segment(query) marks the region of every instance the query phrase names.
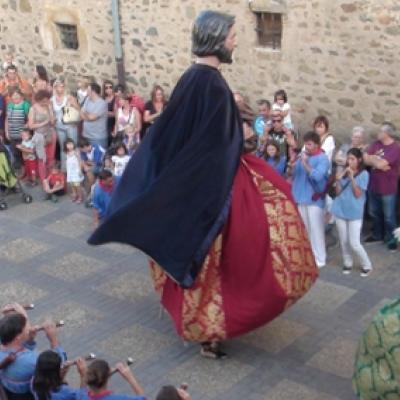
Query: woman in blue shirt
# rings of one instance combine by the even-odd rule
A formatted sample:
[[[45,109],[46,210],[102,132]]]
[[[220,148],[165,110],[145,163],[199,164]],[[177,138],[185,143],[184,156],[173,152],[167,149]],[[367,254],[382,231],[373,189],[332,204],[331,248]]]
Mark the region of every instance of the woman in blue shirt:
[[[286,162],[287,160],[285,156],[280,154],[280,152],[279,145],[274,141],[268,141],[266,145],[265,153],[264,158],[268,164],[274,168],[281,176],[284,176],[286,167]]]
[[[62,359],[55,351],[48,350],[41,353],[38,358],[34,375],[31,384],[31,391],[35,400],[75,400],[82,399],[87,391],[83,389],[77,389],[71,388],[68,384],[64,383],[64,378],[69,369],[65,368],[62,368]],[[76,363],[81,380],[81,388],[85,385],[84,380],[86,369],[86,365],[83,359],[78,359]]]
[[[366,195],[369,179],[369,173],[364,169],[363,162],[363,155],[360,149],[356,148],[351,148],[347,154],[347,164],[345,170],[336,177],[336,190],[337,196],[334,201],[332,207],[332,213],[335,217],[341,246],[343,261],[343,274],[349,274],[353,266],[353,262],[352,251],[358,257],[361,264],[361,276],[365,277],[369,275],[372,270],[371,262],[360,240]]]

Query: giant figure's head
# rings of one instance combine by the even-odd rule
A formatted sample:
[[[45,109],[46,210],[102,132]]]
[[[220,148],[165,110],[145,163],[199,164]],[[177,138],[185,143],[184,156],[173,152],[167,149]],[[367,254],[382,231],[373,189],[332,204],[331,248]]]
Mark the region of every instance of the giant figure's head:
[[[233,16],[223,13],[208,10],[200,13],[194,23],[192,34],[192,51],[197,57],[215,56],[223,63],[232,63],[232,58],[233,48],[227,48],[225,43],[235,22],[235,18]]]

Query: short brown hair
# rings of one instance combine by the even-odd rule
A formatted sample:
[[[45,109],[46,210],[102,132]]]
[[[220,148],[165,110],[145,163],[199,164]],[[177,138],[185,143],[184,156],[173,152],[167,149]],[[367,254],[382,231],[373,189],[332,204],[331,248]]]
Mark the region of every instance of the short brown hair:
[[[50,99],[51,97],[50,93],[46,90],[40,90],[35,94],[34,98],[35,102],[39,102],[43,100],[44,99]]]

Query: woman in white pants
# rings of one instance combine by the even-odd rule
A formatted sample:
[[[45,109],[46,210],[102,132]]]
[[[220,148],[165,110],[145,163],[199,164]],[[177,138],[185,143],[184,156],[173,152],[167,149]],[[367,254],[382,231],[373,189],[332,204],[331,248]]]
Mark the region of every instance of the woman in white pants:
[[[342,252],[343,262],[343,273],[348,275],[351,271],[353,266],[353,252],[359,260],[361,268],[361,276],[365,277],[369,275],[372,270],[371,262],[364,248],[361,243],[361,233],[366,195],[369,179],[369,173],[364,169],[363,162],[363,155],[360,149],[356,148],[351,148],[347,154],[347,162],[345,170],[340,172],[336,178],[336,190],[337,196],[334,201],[332,207],[332,213],[335,217]]]

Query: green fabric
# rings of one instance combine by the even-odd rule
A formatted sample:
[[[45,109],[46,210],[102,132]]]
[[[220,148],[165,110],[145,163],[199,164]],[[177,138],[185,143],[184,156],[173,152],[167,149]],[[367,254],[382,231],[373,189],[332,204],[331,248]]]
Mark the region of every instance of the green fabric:
[[[374,318],[361,338],[356,355],[353,378],[353,388],[359,399],[366,400],[400,400],[400,298],[385,305]]]
[[[23,109],[26,117],[28,116],[30,108],[30,104],[28,101],[24,100],[19,104],[9,103],[7,107],[7,111],[9,112],[13,110],[22,109]]]
[[[0,184],[8,188],[12,188],[16,186],[17,180],[15,176],[12,172],[7,158],[4,152],[0,152]]]

